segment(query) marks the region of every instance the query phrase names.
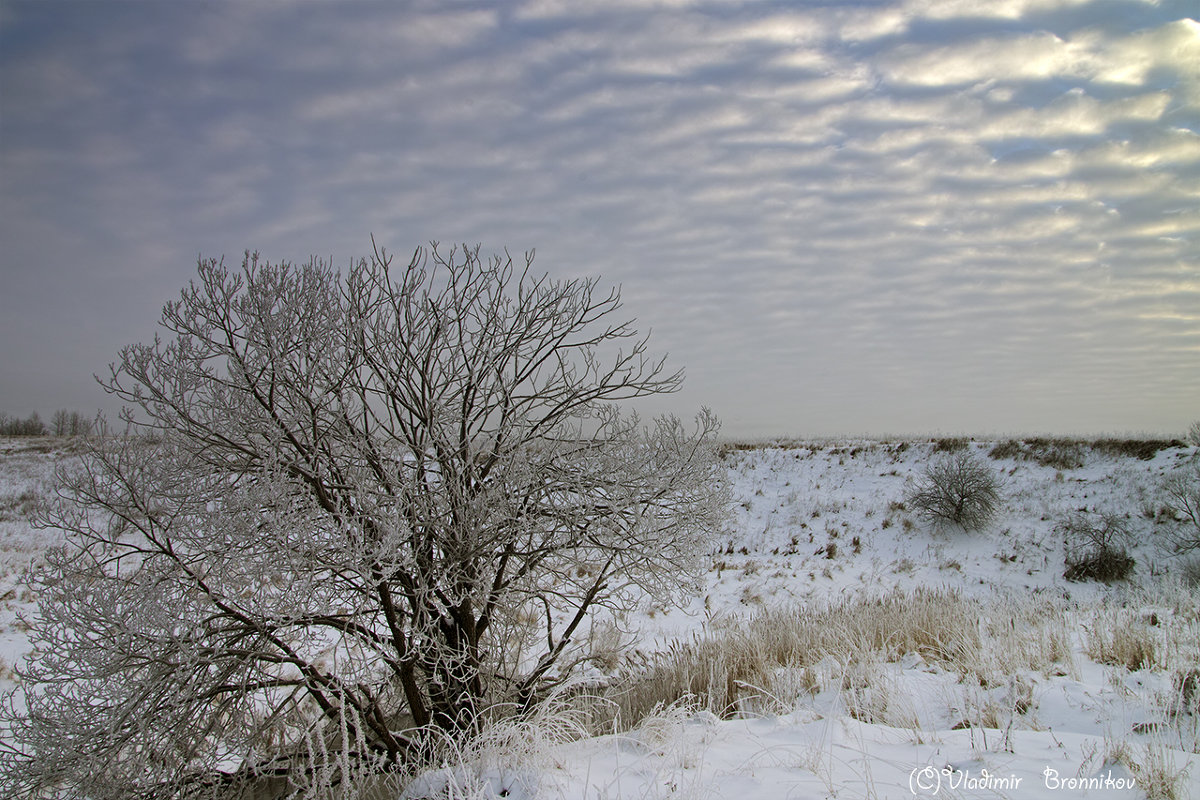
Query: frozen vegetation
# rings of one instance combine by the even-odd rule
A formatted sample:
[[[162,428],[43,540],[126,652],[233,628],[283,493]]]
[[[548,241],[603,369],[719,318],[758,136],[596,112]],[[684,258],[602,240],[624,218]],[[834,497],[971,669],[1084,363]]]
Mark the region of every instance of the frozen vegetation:
[[[1199,532],[1167,488],[1194,479],[1200,455],[1194,446],[1147,447],[1119,441],[850,439],[818,442],[783,441],[726,446],[722,457],[732,487],[733,515],[709,561],[703,585],[682,609],[644,603],[631,612],[594,620],[587,632],[592,658],[574,681],[532,718],[496,722],[472,743],[450,749],[442,762],[362,797],[580,798],[794,798],[1021,797],[1186,798],[1200,795],[1200,570],[1196,553],[1180,551]],[[28,515],[52,491],[54,463],[72,457],[61,440],[0,440],[0,683],[21,703],[19,666],[28,646],[23,618],[37,613],[26,573],[61,536],[29,526]],[[994,512],[972,529],[937,522],[911,504],[930,464],[949,453],[966,453],[993,473],[999,486]],[[1063,575],[1099,547],[1106,547],[1125,578],[1067,580]]]

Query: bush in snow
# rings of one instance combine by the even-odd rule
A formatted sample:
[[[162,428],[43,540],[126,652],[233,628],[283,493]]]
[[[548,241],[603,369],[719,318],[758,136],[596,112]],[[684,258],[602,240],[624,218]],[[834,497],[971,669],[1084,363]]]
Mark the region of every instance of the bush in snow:
[[[1130,536],[1127,526],[1121,518],[1112,514],[1080,514],[1070,516],[1063,524],[1066,548],[1066,570],[1063,576],[1072,581],[1095,580],[1108,583],[1128,578],[1135,565],[1135,561],[1128,553],[1127,546]]]
[[[1000,482],[994,471],[967,449],[936,458],[927,468],[923,475],[906,494],[906,504],[934,523],[949,523],[971,530],[984,527],[995,514],[1000,500]]]

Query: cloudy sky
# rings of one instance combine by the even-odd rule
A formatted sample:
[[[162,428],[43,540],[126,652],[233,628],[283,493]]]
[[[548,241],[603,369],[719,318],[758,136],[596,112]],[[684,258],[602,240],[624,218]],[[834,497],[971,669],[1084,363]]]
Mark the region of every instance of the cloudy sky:
[[[733,436],[857,433],[1180,432],[1200,416],[1200,18],[1193,0],[833,0],[825,2],[707,2],[687,0],[528,0],[524,2],[181,2],[0,0],[0,412],[112,408],[93,381],[124,344],[152,339],[160,308],[192,278],[197,258],[258,250],[271,261],[324,257],[341,268],[369,252],[371,238],[402,254],[427,241],[482,243],[484,250],[537,251],[536,266],[558,277],[595,276],[622,287],[627,311],[688,376],[684,392],[646,412],[711,406]]]

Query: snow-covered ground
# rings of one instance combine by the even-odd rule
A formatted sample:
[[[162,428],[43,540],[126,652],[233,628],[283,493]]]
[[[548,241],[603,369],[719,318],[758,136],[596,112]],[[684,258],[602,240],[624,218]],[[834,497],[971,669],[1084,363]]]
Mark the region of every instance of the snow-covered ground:
[[[30,566],[37,563],[46,548],[61,541],[61,535],[54,531],[36,530],[30,525],[29,518],[39,500],[53,495],[55,463],[62,458],[71,457],[63,452],[62,443],[53,440],[0,437],[0,692],[11,688],[14,677],[12,669],[27,648],[24,624],[18,617],[19,613],[31,613],[35,605],[35,600],[24,579]]]
[[[589,798],[904,798],[908,797],[1117,798],[1200,797],[1200,588],[1187,582],[1188,558],[1172,554],[1170,534],[1186,528],[1164,511],[1163,478],[1200,457],[1195,448],[1174,446],[1145,459],[1087,446],[1061,448],[1058,468],[1009,450],[993,454],[996,441],[967,444],[1003,479],[1002,501],[996,518],[982,531],[933,528],[904,505],[905,490],[937,454],[930,440],[844,440],[731,447],[725,455],[734,501],[732,522],[714,552],[703,586],[683,609],[646,605],[617,622],[632,635],[626,664],[653,664],[655,654],[699,651],[699,642],[738,642],[728,647],[763,649],[757,683],[729,681],[737,698],[722,709],[701,698],[682,699],[631,728],[615,724],[607,735],[579,736],[586,722],[580,712],[563,711],[509,730],[501,730],[456,767],[426,775],[407,788],[406,796]],[[0,686],[10,686],[25,643],[17,612],[33,608],[21,574],[56,537],[31,529],[23,517],[35,496],[50,492],[54,450],[12,439],[0,449]],[[1116,515],[1131,533],[1132,580],[1112,585],[1064,581],[1063,523],[1072,515]],[[766,640],[791,636],[793,653],[768,655]]]

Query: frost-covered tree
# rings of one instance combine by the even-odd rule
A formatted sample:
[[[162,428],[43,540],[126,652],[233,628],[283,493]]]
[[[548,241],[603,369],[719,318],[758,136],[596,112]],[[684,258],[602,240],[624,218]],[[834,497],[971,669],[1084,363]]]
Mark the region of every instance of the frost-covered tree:
[[[24,796],[109,797],[232,796],[249,785],[328,786],[356,775],[400,768],[442,736],[461,736],[496,709],[529,710],[589,655],[579,627],[596,610],[685,592],[727,504],[712,446],[718,423],[704,411],[691,429],[670,416],[646,425],[618,410],[618,401],[675,391],[682,381],[619,314],[620,296],[590,280],[554,281],[506,258],[481,259],[478,248],[440,252],[435,244],[398,269],[380,249],[341,275],[321,263],[272,265],[248,254],[240,271],[202,260],[197,279],[161,315],[166,338],[124,348],[103,385],[126,403],[124,432],[90,437],[79,468],[64,474],[63,500],[45,521],[68,531],[69,544],[49,556],[20,700],[0,735],[0,788]]]

